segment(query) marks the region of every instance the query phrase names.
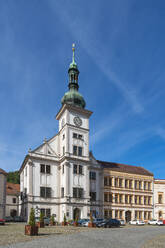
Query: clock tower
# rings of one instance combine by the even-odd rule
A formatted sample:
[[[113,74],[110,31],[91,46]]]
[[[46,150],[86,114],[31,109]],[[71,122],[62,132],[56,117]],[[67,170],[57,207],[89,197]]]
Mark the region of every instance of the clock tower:
[[[89,184],[89,168],[90,164],[89,151],[89,118],[93,112],[85,109],[86,104],[84,99],[82,95],[78,92],[79,86],[78,81],[79,71],[77,65],[75,61],[75,49],[74,45],[72,46],[73,54],[72,63],[70,64],[68,72],[69,78],[69,91],[65,93],[61,101],[62,106],[56,117],[59,122],[59,137],[60,171],[61,171],[60,175],[61,179],[60,179],[63,198],[61,205],[61,217],[65,213],[67,213],[67,217],[71,219],[75,218],[75,215],[81,218],[85,218],[89,215],[90,211],[90,207]]]

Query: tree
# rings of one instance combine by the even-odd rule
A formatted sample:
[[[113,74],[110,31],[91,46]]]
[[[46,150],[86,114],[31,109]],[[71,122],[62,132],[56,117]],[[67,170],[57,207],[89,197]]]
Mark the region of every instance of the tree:
[[[13,172],[9,172],[7,175],[7,182],[15,183],[16,184],[20,184],[20,178],[19,171],[15,171]]]
[[[31,208],[30,216],[29,221],[29,225],[31,226],[35,226],[35,213],[34,208]]]

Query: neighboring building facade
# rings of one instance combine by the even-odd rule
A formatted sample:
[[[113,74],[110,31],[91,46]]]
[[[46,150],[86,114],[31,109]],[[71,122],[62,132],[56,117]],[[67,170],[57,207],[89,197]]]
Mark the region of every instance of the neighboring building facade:
[[[155,179],[154,182],[154,217],[155,219],[159,219],[160,220],[165,219],[165,179]]]
[[[6,209],[5,210],[6,198],[6,177],[7,173],[4,170],[0,169],[0,219],[1,219],[5,217],[5,213]]]
[[[19,201],[20,189],[20,185],[18,184],[11,183],[7,182],[6,185],[6,216],[13,216],[11,217],[18,216],[19,214]]]
[[[122,219],[128,222],[133,219],[146,220],[153,218],[153,174],[141,167],[127,165],[123,164],[107,162],[97,161],[102,165],[104,172],[104,217]]]
[[[49,140],[44,140],[43,144],[34,150],[30,150],[24,160],[20,169],[20,200],[19,211],[26,221],[29,218],[30,210],[33,207],[37,216],[41,211],[47,216],[54,214],[57,221],[62,221],[65,213],[67,219],[73,219],[77,216],[80,218],[88,218],[91,211],[95,217],[110,217],[123,219],[127,221],[134,218],[147,220],[153,217],[153,174],[141,167],[130,166],[99,161],[95,159],[89,151],[89,119],[92,113],[91,111],[85,109],[85,102],[83,97],[78,91],[78,78],[79,72],[74,59],[74,47],[73,49],[73,59],[68,71],[69,77],[69,90],[62,99],[62,106],[56,116],[59,123],[59,132]]]

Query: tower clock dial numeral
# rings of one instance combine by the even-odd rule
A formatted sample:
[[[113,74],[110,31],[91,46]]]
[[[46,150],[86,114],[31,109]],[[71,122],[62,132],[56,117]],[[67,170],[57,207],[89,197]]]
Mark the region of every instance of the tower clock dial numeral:
[[[74,117],[74,121],[73,119],[75,125],[79,127],[82,125],[82,121],[79,116]]]

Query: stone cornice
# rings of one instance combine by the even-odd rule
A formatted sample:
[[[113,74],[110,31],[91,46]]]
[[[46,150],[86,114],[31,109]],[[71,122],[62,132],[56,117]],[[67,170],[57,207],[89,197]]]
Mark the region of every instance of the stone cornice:
[[[59,111],[56,116],[56,119],[59,120],[61,116],[66,109],[70,110],[68,111],[78,112],[88,117],[89,118],[93,112],[88,110],[73,106],[74,105],[64,104]]]

